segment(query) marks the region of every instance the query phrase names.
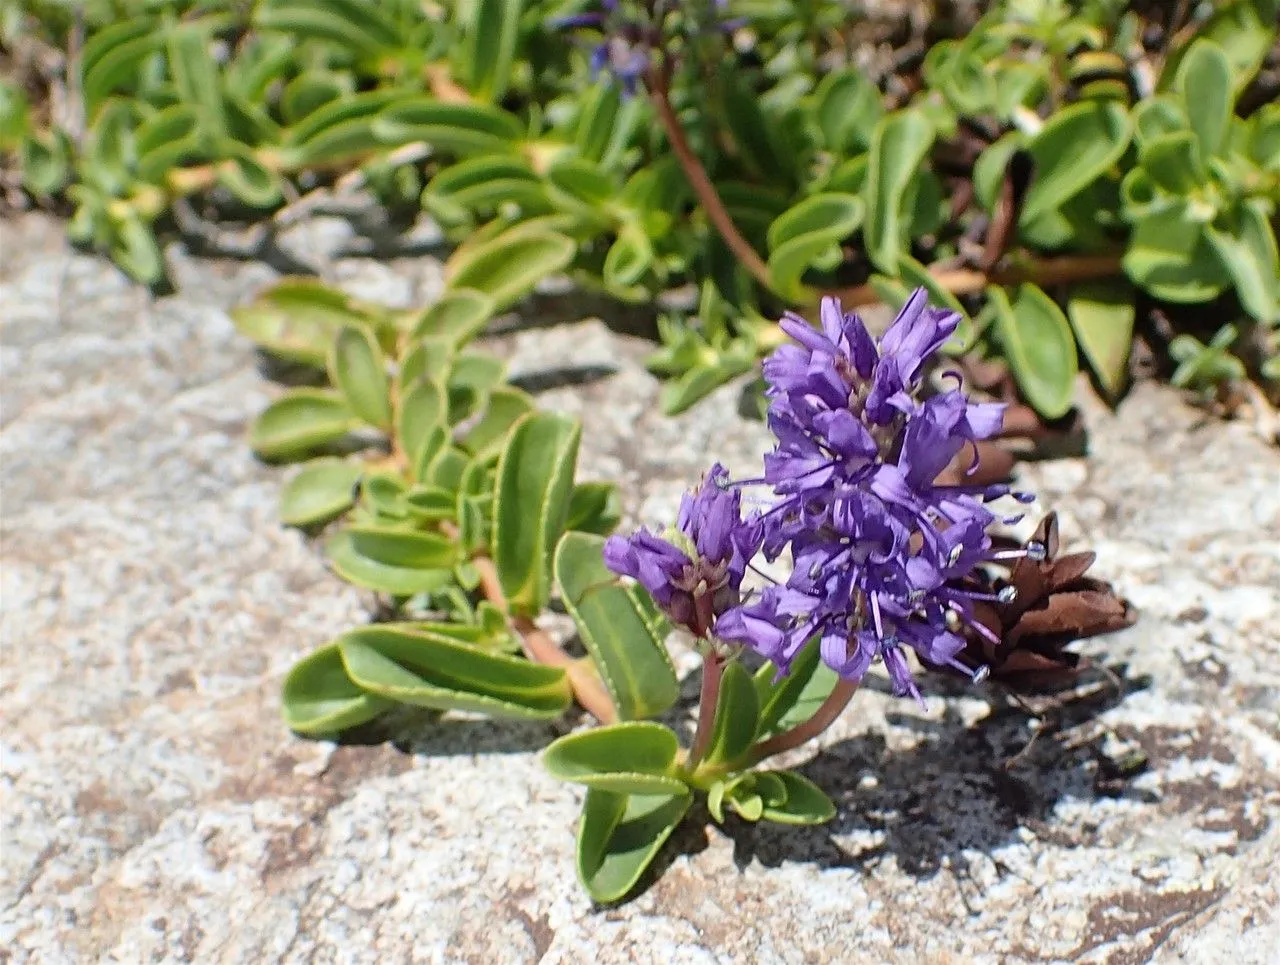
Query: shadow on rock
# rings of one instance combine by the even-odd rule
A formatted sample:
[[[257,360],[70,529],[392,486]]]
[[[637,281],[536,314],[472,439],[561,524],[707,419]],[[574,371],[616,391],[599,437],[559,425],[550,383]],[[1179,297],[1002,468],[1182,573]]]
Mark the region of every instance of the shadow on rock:
[[[1047,821],[1060,800],[1132,795],[1127,779],[1141,770],[1141,763],[1118,761],[1102,752],[1107,732],[1094,718],[1148,683],[1143,680],[1113,680],[1105,674],[1048,704],[1030,705],[993,691],[994,711],[979,723],[968,726],[950,706],[939,722],[903,716],[890,721],[919,732],[919,744],[908,750],[890,750],[882,736],[874,734],[837,743],[797,769],[831,795],[838,808],[836,819],[822,827],[790,828],[764,822],[753,824],[733,817],[724,828],[735,844],[735,861],[742,869],[754,859],[772,868],[786,861],[808,861],[823,867],[869,868],[892,855],[900,868],[916,878],[929,878],[948,865],[965,865],[967,852],[991,853],[1017,840],[1019,830]],[[949,693],[949,680],[934,690]],[[1028,727],[1038,717],[1039,732]]]

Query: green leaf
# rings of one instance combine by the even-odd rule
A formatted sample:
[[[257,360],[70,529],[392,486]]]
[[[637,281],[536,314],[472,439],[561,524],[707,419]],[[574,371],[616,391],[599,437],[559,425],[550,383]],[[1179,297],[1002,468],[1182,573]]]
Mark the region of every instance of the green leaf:
[[[397,418],[397,435],[410,466],[416,468],[422,465],[424,458],[434,455],[444,442],[447,430],[447,401],[444,389],[440,384],[431,379],[424,378],[416,382],[401,398]]]
[[[759,702],[751,674],[745,669],[740,661],[730,659],[723,668],[712,731],[703,763],[710,767],[732,766],[739,763],[753,744],[759,721]]]
[[[164,276],[164,262],[154,231],[151,226],[138,215],[131,213],[114,226],[116,237],[111,249],[111,257],[124,271],[137,281],[146,284],[155,284]]]
[[[1151,212],[1137,221],[1123,260],[1124,271],[1133,282],[1160,299],[1176,302],[1202,302],[1217,297],[1231,282],[1231,278],[1205,238],[1205,225],[1189,217],[1185,205]]]
[[[252,208],[270,208],[278,204],[283,197],[278,176],[246,151],[242,156],[232,158],[218,168],[218,182],[240,201]]]
[[[70,154],[70,142],[64,133],[56,130],[47,135],[29,136],[23,139],[21,146],[21,167],[24,186],[35,195],[45,197],[59,193],[67,183],[71,172],[69,160]]]
[[[984,150],[975,163],[973,173],[973,181],[976,198],[986,211],[993,212],[1000,194],[1006,170],[1014,153],[1025,146],[1024,137],[1020,131],[1010,131],[995,141]]]
[[[501,387],[489,393],[484,413],[461,440],[461,445],[481,461],[486,461],[498,455],[504,446],[510,429],[527,413],[534,409],[533,400],[523,391],[510,387]]]
[[[805,198],[775,219],[768,229],[769,267],[773,286],[783,297],[799,300],[804,292],[799,280],[810,266],[833,271],[843,259],[840,243],[854,233],[862,223],[865,207],[861,198],[850,194],[822,193]]]
[[[413,339],[426,337],[443,338],[460,347],[470,341],[482,332],[495,310],[494,300],[488,295],[473,289],[456,288],[444,292],[438,300],[423,312],[411,329]]]
[[[602,160],[613,136],[622,102],[621,86],[605,77],[594,83],[580,100],[581,108],[575,131],[575,142],[578,154],[585,159],[598,162]]]
[[[1207,159],[1218,154],[1224,143],[1231,119],[1234,99],[1230,64],[1222,49],[1210,40],[1201,38],[1192,43],[1183,57],[1178,69],[1175,85],[1181,95],[1190,126],[1199,144],[1201,157]]]
[[[779,125],[770,122],[762,110],[761,99],[748,80],[742,74],[733,74],[723,78],[725,107],[723,118],[738,149],[738,159],[751,170],[764,178],[768,183],[786,185],[794,183],[794,162],[775,140],[775,136],[780,133]]]
[[[616,485],[609,483],[597,482],[577,483],[572,490],[566,526],[566,530],[605,536],[612,532],[620,521],[622,516]]]
[[[1070,291],[1067,307],[1068,315],[1077,340],[1096,375],[1107,398],[1113,402],[1119,397],[1127,376],[1135,315],[1134,292],[1127,285],[1115,283],[1076,284]]]
[[[97,33],[86,43],[84,51],[82,95],[84,99],[86,117],[93,118],[104,100],[122,87],[134,84],[143,73],[142,68],[144,62],[159,49],[164,39],[164,33],[155,29],[155,21],[149,18],[140,18],[111,26]]]
[[[550,592],[551,554],[565,528],[581,431],[580,424],[563,416],[535,411],[521,418],[513,428],[498,463],[494,505],[493,556],[499,578],[513,612],[534,616],[545,608]]]
[[[392,423],[392,410],[385,359],[380,348],[364,326],[346,326],[337,334],[329,360],[329,372],[332,380],[342,394],[351,412],[366,423],[388,431]]]
[[[776,797],[765,797],[762,819],[788,825],[814,825],[826,823],[836,815],[836,806],[818,786],[801,775],[791,771],[785,771],[764,772],[780,781],[784,789],[784,794],[780,800]]]
[[[514,59],[523,4],[522,0],[476,0],[471,6],[464,33],[464,62],[468,71],[467,84],[471,92],[491,102],[501,101],[507,89]]]
[[[827,697],[839,679],[835,672],[820,660],[820,648],[816,639],[805,645],[794,659],[787,675],[779,677],[777,667],[771,663],[764,664],[753,677],[759,708],[759,719],[755,741],[761,741],[809,717]]]
[[[281,115],[287,124],[296,124],[318,109],[339,99],[349,92],[340,75],[326,70],[306,69],[286,84],[281,92],[279,102]]]
[[[554,741],[543,754],[543,763],[550,774],[561,780],[583,784],[591,788],[623,794],[680,794],[688,788],[677,775],[676,763],[679,747],[676,735],[666,726],[652,722],[632,721],[569,734]]]
[[[456,550],[450,543],[447,550],[440,544],[444,539],[424,534],[364,526],[340,530],[325,543],[325,553],[335,571],[346,581],[364,588],[397,596],[407,596],[441,589],[452,582],[451,568],[456,561]],[[407,564],[384,562],[388,559],[409,560]],[[381,559],[375,559],[370,553],[376,553]]]
[[[578,835],[577,861],[579,878],[592,899],[598,902],[615,902],[625,897],[635,886],[664,843],[681,820],[692,802],[692,796],[686,788],[682,794],[628,795],[593,789],[588,789]]]
[[[286,676],[282,691],[282,709],[285,722],[292,731],[306,735],[323,735],[334,734],[370,721],[392,706],[392,702],[362,690],[349,678],[343,665],[338,644],[329,644],[297,662]]]
[[[580,158],[568,157],[553,164],[547,172],[547,180],[560,197],[590,210],[605,206],[617,195],[618,190],[610,178],[596,163]]]
[[[398,145],[416,141],[424,141],[438,151],[459,157],[514,151],[524,132],[517,118],[503,110],[488,104],[443,102],[429,97],[414,97],[396,102],[383,109],[374,121],[373,132],[380,142],[387,145]]]
[[[1133,115],[1134,127],[1134,138],[1140,148],[1156,138],[1189,128],[1189,122],[1181,102],[1169,95],[1158,95],[1141,101],[1135,106]]]
[[[291,390],[276,400],[258,417],[250,431],[250,446],[264,459],[289,459],[339,440],[356,427],[357,423],[341,397],[333,391],[303,388]]]
[[[399,627],[374,625],[348,631],[337,640],[348,676],[364,690],[391,701],[444,710],[462,710],[518,719],[545,720],[560,716],[569,706],[573,695],[564,670],[468,645],[441,634]]]
[[[1078,366],[1075,341],[1069,323],[1060,308],[1036,284],[1024,283],[1019,287],[1017,296],[1012,306],[1002,289],[991,285],[986,292],[996,307],[996,330],[1020,389],[1027,400],[1042,416],[1051,419],[1061,417],[1071,408],[1074,384]]]
[[[238,331],[268,352],[279,357],[317,367],[324,367],[335,339],[344,326],[361,323],[366,319],[346,295],[317,281],[306,279],[285,279],[264,293],[252,303],[232,309],[230,313]]]
[[[405,480],[397,473],[389,471],[367,473],[362,480],[361,491],[362,504],[366,507],[378,518],[397,521],[405,519],[408,515],[404,498],[407,488]]]
[[[1250,315],[1264,323],[1280,321],[1280,258],[1277,253],[1277,243],[1267,218],[1265,202],[1258,199],[1244,203],[1205,227],[1205,239],[1234,283],[1241,304]]]
[[[286,525],[304,527],[322,524],[346,512],[354,503],[354,490],[362,471],[359,464],[335,458],[323,458],[309,461],[285,486],[281,494],[280,509],[281,521]]]
[[[208,29],[200,23],[171,25],[167,30],[168,66],[180,102],[191,104],[198,110],[204,130],[216,140],[227,136],[227,119],[222,97],[222,85],[219,69],[211,54],[212,38]]]
[[[1025,226],[1060,207],[1100,177],[1118,161],[1127,147],[1130,136],[1129,117],[1124,107],[1112,101],[1084,101],[1063,109],[1050,117],[1041,130],[1028,140],[1027,147],[1035,165],[1035,177],[1026,194],[1018,224]]]
[[[536,284],[544,278],[565,268],[573,258],[576,246],[568,237],[548,231],[526,230],[516,227],[482,244],[457,250],[447,263],[450,271],[449,290],[476,289],[492,297],[496,310],[505,310],[532,291]]]
[[[935,133],[932,123],[916,110],[900,110],[885,116],[875,127],[870,148],[866,187],[866,222],[863,232],[868,255],[880,270],[891,274],[896,271],[898,252],[905,246],[910,213],[907,204],[909,189],[933,142]]]
[[[623,585],[603,563],[603,537],[570,531],[559,540],[554,559],[555,574],[566,609],[574,619],[583,642],[603,680],[623,721],[654,717],[668,710],[679,696],[679,684],[664,642],[663,627],[640,601],[638,588]]]
[[[1198,190],[1207,178],[1207,172],[1195,136],[1189,131],[1178,131],[1151,138],[1144,143],[1139,156],[1139,162],[1152,183],[1167,192],[1179,195],[1187,195]],[[1132,172],[1126,178],[1126,184],[1132,176]]]
[[[814,94],[817,122],[828,150],[838,154],[843,154],[866,148],[870,144],[872,131],[884,113],[881,96],[874,84],[860,71],[848,69],[826,74]]]
[[[622,289],[638,284],[654,263],[654,250],[649,238],[638,224],[628,223],[621,228],[616,239],[607,253],[602,270],[602,276],[606,286]]]

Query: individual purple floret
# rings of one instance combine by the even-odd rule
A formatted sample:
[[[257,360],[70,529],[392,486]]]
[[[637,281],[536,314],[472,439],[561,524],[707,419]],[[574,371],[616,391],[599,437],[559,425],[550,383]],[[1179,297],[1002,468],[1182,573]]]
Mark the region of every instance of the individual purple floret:
[[[937,477],[964,448],[999,431],[1003,406],[972,403],[956,388],[923,400],[918,397],[928,363],[955,331],[960,316],[928,305],[923,288],[913,294],[887,332],[877,341],[856,314],[843,312],[836,298],[822,300],[820,332],[790,313],[781,324],[796,343],[779,348],[764,364],[771,427],[779,443],[765,458],[765,479],[780,499],[764,517],[766,556],[775,557],[789,547],[794,570],[784,586],[771,587],[720,617],[717,634],[755,649],[785,671],[798,651],[816,636],[825,662],[847,679],[857,682],[876,659],[885,663],[896,693],[918,695],[905,655],[908,648],[933,665],[953,665],[966,642],[958,630],[974,623],[972,602],[981,595],[952,585],[994,557],[987,529],[997,518],[984,504],[1010,492],[1006,486],[938,486]]]
[[[706,475],[698,491],[683,496],[676,528],[660,537],[642,528],[629,537],[611,536],[604,546],[604,560],[612,571],[637,579],[675,623],[686,627],[697,637],[707,637],[718,616],[739,604],[741,584],[749,561],[760,549],[762,526],[758,516],[742,519],[740,490],[727,488],[728,472],[717,463]]]
[[[590,57],[591,76],[594,80],[603,72],[607,72],[620,83],[627,94],[632,94],[651,63],[651,48],[656,39],[654,30],[647,25],[622,15],[618,0],[600,0],[601,10],[552,19],[551,26],[558,28],[593,28],[603,34],[603,40],[592,47]]]

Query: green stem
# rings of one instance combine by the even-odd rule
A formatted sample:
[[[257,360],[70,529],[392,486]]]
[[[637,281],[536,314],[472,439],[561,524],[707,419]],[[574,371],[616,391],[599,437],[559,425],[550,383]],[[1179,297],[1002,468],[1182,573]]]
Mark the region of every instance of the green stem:
[[[775,736],[755,746],[749,755],[748,767],[767,758],[802,745],[820,734],[836,720],[848,704],[857,688],[856,683],[842,679],[810,718],[791,729]]]

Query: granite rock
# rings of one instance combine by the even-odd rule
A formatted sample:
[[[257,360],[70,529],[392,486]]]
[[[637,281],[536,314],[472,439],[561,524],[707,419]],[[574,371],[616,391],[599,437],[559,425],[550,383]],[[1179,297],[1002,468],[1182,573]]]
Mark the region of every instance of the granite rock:
[[[279,722],[279,684],[290,663],[341,629],[368,619],[369,599],[328,573],[315,547],[274,519],[284,471],[256,463],[243,442],[247,424],[275,392],[225,312],[275,277],[264,265],[196,260],[170,249],[178,293],[157,300],[98,259],[70,251],[56,222],[32,214],[0,224],[0,490],[3,542],[0,678],[0,962],[1139,962],[1275,962],[1280,939],[1280,455],[1240,425],[1208,420],[1166,388],[1143,384],[1113,414],[1086,400],[1091,456],[1027,465],[1021,479],[1060,511],[1065,542],[1098,550],[1097,570],[1139,606],[1137,627],[1089,646],[1120,678],[1054,711],[1034,745],[1030,718],[991,690],[934,685],[923,711],[871,679],[840,723],[794,761],[838,799],[839,816],[826,828],[793,831],[738,823],[677,833],[658,881],[623,907],[594,909],[574,881],[572,832],[581,793],[544,775],[536,752],[569,725],[407,721],[395,742],[340,746],[295,738]],[[737,418],[738,388],[729,386],[679,419],[657,413],[658,383],[641,366],[649,346],[595,321],[513,330],[494,344],[546,405],[584,418],[583,474],[620,482],[631,521],[662,522],[711,457],[748,472],[767,442],[761,427]],[[292,242],[330,278],[397,304],[430,296],[440,273],[427,258],[388,263],[310,252],[303,228]],[[1135,776],[1116,763],[1138,748],[1148,765]]]

